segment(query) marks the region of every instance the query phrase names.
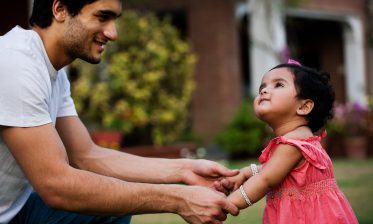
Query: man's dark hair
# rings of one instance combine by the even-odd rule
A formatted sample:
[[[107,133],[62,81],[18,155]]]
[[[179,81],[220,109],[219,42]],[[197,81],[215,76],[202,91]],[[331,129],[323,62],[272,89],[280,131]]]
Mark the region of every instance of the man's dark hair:
[[[333,107],[335,98],[335,94],[334,89],[330,81],[330,75],[323,71],[318,71],[314,69],[301,65],[293,64],[280,64],[270,70],[281,68],[288,68],[294,76],[294,82],[297,92],[297,97],[301,99],[309,99],[314,102],[314,106],[312,110],[306,117],[308,121],[308,125],[313,132],[317,131],[325,125],[327,121],[333,117]]]
[[[34,0],[32,14],[29,20],[30,25],[33,26],[37,25],[38,26],[42,28],[45,28],[51,25],[53,20],[52,6],[54,0]],[[98,0],[58,0],[65,6],[66,6],[68,12],[72,17],[76,16],[85,5],[90,4]]]

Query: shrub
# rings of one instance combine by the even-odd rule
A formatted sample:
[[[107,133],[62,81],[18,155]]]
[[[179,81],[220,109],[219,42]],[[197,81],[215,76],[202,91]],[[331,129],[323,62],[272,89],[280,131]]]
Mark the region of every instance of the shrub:
[[[225,129],[224,129],[217,135],[216,140],[217,144],[221,146],[225,151],[229,152],[232,157],[244,155],[248,155],[250,156],[257,155],[262,149],[263,145],[266,135],[265,123],[256,118],[253,110],[252,101],[248,100],[243,102]]]
[[[368,129],[367,122],[367,115],[369,112],[369,107],[362,105],[358,103],[350,103],[344,104],[336,103],[334,106],[334,116],[332,120],[327,124],[327,129],[332,135],[335,134],[344,136],[348,135],[349,136],[354,136],[365,135]]]
[[[118,40],[108,45],[103,56],[103,61],[97,65],[92,65],[78,61],[73,64],[78,73],[77,80],[73,83],[72,92],[79,115],[95,129],[112,129],[122,131],[128,140],[133,139],[132,144],[163,144],[176,141],[184,130],[188,115],[188,107],[194,85],[192,76],[195,57],[190,52],[188,44],[180,38],[178,30],[172,26],[169,18],[161,20],[151,13],[140,14],[134,11],[125,11],[119,19],[117,26],[118,30]]]

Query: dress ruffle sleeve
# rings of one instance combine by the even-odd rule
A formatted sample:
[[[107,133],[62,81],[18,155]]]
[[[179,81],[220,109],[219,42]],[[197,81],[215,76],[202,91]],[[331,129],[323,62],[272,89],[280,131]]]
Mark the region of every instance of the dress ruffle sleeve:
[[[277,147],[276,146],[280,144],[284,144],[291,145],[297,148],[302,154],[305,159],[306,160],[311,164],[317,168],[321,170],[327,169],[326,168],[326,164],[323,163],[321,158],[323,158],[325,152],[320,148],[319,148],[310,142],[308,141],[314,140],[312,141],[317,140],[318,141],[325,136],[325,132],[322,133],[322,134],[315,136],[312,137],[306,141],[304,139],[300,140],[288,139],[285,137],[281,136],[275,137],[277,138],[272,139],[268,146],[263,150],[261,155],[259,158],[259,160],[262,164],[267,162],[269,159],[271,155]]]

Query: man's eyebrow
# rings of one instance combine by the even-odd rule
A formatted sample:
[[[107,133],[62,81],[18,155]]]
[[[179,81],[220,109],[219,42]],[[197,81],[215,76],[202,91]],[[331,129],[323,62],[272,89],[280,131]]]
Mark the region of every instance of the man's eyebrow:
[[[111,10],[99,10],[98,13],[99,15],[103,15],[112,17],[116,18],[121,16],[122,14],[120,13],[118,14]]]

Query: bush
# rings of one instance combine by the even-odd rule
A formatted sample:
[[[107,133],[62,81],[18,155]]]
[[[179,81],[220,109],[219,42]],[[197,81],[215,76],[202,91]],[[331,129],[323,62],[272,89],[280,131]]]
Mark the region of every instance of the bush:
[[[216,140],[217,144],[221,146],[226,151],[234,158],[241,155],[250,156],[256,156],[262,149],[264,141],[266,137],[266,129],[265,123],[256,118],[253,110],[252,101],[248,100],[244,101],[229,123],[225,129],[224,129],[217,135]]]
[[[73,83],[72,92],[78,112],[82,119],[96,129],[104,129],[119,130],[125,134],[126,144],[132,140],[131,144],[163,144],[176,141],[185,129],[188,115],[188,107],[194,85],[192,76],[195,57],[190,52],[188,44],[179,37],[178,30],[172,26],[169,19],[160,20],[154,15],[149,13],[143,14],[133,11],[125,11],[119,19],[117,26],[118,30],[118,40],[108,45],[103,56],[103,61],[97,65],[92,65],[78,61],[73,64],[78,73],[78,79]]]
[[[346,104],[336,103],[333,108],[334,112],[334,116],[332,120],[328,122],[327,126],[327,130],[332,134],[336,134],[342,136],[358,136],[365,135],[369,128],[367,124],[367,116],[369,113],[369,107],[355,102],[356,103],[348,103]]]

